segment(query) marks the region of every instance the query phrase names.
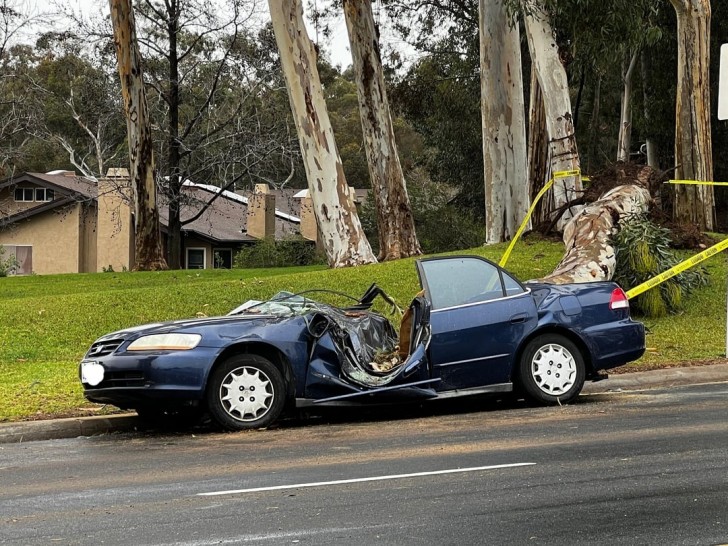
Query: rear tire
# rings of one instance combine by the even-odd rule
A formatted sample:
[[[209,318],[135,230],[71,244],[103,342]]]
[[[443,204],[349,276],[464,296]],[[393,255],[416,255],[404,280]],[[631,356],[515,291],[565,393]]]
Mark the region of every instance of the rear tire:
[[[225,361],[213,371],[208,383],[207,394],[208,409],[213,420],[227,430],[243,430],[267,427],[279,417],[285,405],[285,382],[280,372],[269,360],[257,355],[246,354],[234,356]]]
[[[522,355],[519,365],[519,374],[520,384],[527,399],[543,405],[551,405],[567,403],[576,398],[581,391],[585,380],[585,364],[581,352],[575,344],[564,336],[557,334],[544,334],[535,338],[528,343]]]

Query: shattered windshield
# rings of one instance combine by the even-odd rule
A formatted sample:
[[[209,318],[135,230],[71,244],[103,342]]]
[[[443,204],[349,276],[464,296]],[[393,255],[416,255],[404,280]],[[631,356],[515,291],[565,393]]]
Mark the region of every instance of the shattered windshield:
[[[308,298],[285,291],[281,291],[274,295],[271,299],[266,301],[250,300],[246,302],[229,312],[227,316],[234,315],[268,315],[284,317],[302,315],[314,310],[319,309],[321,304]]]

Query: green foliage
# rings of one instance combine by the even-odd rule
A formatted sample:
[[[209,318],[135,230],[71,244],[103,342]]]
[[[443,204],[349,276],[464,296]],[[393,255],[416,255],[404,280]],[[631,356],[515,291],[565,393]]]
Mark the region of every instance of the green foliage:
[[[6,252],[5,248],[0,244],[0,277],[7,277],[11,270],[19,265],[16,259],[15,255],[10,255],[5,258],[3,257]]]
[[[407,175],[407,186],[414,217],[417,236],[424,253],[438,253],[476,247],[483,244],[485,240],[485,225],[469,211],[458,208],[452,201],[458,190],[443,183],[432,182],[424,168],[415,168]],[[363,205],[360,214],[362,225],[375,253],[378,253],[378,232],[376,222],[376,212],[372,194]]]
[[[284,267],[326,264],[325,255],[318,251],[313,243],[300,238],[293,238],[275,242],[271,237],[256,242],[245,247],[236,254],[234,260],[234,268]]]
[[[670,245],[671,240],[669,230],[659,227],[643,215],[636,215],[622,221],[620,229],[614,240],[617,256],[617,265],[614,280],[624,287],[634,287],[667,270],[682,261]],[[703,268],[691,268],[631,300],[631,306],[649,317],[660,317],[681,310],[684,306],[685,296],[696,287],[707,284],[707,274]]]

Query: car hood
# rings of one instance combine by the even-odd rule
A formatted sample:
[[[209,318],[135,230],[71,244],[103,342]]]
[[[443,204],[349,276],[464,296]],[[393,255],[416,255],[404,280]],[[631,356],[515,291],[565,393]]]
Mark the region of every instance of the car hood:
[[[203,333],[211,328],[217,328],[232,325],[239,326],[261,326],[265,324],[276,323],[293,318],[270,315],[250,314],[252,315],[242,315],[195,318],[158,323],[151,323],[124,329],[109,333],[97,339],[96,342],[100,342],[115,339],[132,339],[153,334],[188,331],[189,332]]]

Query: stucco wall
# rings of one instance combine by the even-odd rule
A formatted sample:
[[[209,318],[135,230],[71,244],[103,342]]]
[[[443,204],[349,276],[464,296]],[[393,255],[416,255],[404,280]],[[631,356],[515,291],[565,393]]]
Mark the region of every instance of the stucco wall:
[[[124,183],[117,179],[100,179],[99,183],[98,214],[96,233],[96,271],[100,271],[110,266],[116,271],[131,270],[134,262],[134,234],[132,214],[128,203],[119,192],[120,186]]]
[[[75,203],[62,208],[35,215],[29,219],[20,221],[0,232],[0,244],[21,245],[32,246],[33,272],[39,274],[76,273],[80,271],[80,242],[79,238],[82,203]]]

